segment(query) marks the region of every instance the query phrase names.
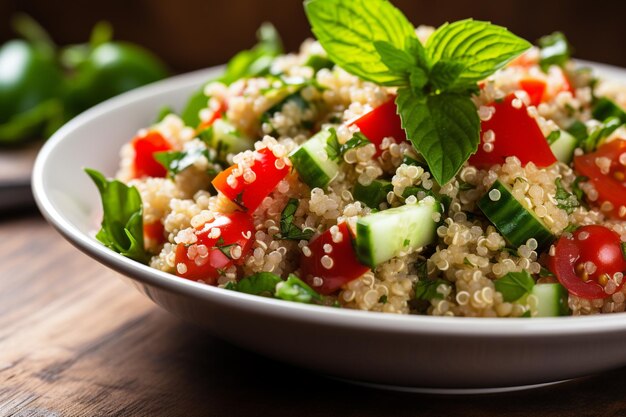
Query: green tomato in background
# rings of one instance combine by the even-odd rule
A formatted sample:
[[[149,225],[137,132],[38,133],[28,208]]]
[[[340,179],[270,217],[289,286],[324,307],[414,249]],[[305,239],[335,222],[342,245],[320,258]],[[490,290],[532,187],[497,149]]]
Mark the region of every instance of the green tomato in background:
[[[74,80],[70,82],[70,103],[76,113],[93,106],[100,102],[129,90],[164,78],[168,75],[168,71],[160,60],[147,50],[136,45],[122,42],[105,42],[93,48],[80,64],[75,68],[76,74]]]
[[[63,88],[63,78],[61,70],[55,61],[53,55],[22,40],[13,40],[3,45],[0,49],[0,123],[8,122],[15,116],[32,110],[41,103],[59,97]]]

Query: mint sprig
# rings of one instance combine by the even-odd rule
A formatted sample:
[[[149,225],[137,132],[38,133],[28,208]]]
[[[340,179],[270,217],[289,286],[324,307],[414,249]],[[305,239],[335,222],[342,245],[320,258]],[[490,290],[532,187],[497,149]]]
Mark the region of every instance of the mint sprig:
[[[313,31],[331,59],[343,69],[365,80],[386,86],[400,87],[396,101],[403,127],[415,148],[425,159],[435,180],[443,185],[453,178],[461,167],[477,149],[480,141],[480,121],[471,96],[478,91],[477,83],[492,74],[529,48],[531,44],[498,25],[469,19],[442,25],[431,36],[425,46],[418,40],[413,26],[399,10],[386,0],[355,0],[348,2],[340,0],[306,0],[305,9]]]

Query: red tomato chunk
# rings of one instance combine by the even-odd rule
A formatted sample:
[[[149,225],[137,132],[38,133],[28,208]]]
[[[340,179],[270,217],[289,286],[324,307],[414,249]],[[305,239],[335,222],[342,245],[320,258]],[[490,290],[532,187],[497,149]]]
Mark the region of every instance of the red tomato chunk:
[[[496,164],[503,164],[508,156],[516,156],[524,166],[531,161],[538,167],[548,167],[557,161],[535,119],[528,115],[527,108],[522,101],[516,98],[514,94],[510,94],[501,102],[495,102],[490,104],[495,110],[490,119],[481,122],[481,140],[477,152],[469,158],[469,163],[479,168],[487,169]],[[513,105],[517,104],[519,108]]]
[[[217,214],[213,221],[205,223],[202,227],[195,231],[196,242],[192,244],[178,244],[176,248],[176,263],[177,275],[192,280],[200,280],[215,286],[218,277],[222,274],[224,270],[232,265],[241,263],[246,255],[250,252],[255,232],[255,228],[252,219],[247,213],[235,212],[228,214]]]
[[[379,156],[382,152],[381,145],[384,138],[389,137],[393,137],[397,143],[407,140],[406,133],[402,127],[400,117],[397,113],[397,109],[394,96],[393,98],[357,119],[351,123],[359,128],[361,133],[367,137],[369,141],[375,144],[377,149],[375,156]]]
[[[337,231],[329,229],[311,241],[308,246],[311,256],[301,255],[301,268],[304,279],[310,286],[318,292],[325,295],[332,294],[344,285],[367,272],[369,268],[359,262],[354,251],[352,234],[346,222],[339,224]]]
[[[152,131],[143,136],[138,136],[133,139],[132,144],[135,153],[135,157],[133,163],[133,174],[134,178],[149,177],[166,177],[167,171],[154,157],[154,153],[172,150],[172,146],[162,135],[157,132]]]

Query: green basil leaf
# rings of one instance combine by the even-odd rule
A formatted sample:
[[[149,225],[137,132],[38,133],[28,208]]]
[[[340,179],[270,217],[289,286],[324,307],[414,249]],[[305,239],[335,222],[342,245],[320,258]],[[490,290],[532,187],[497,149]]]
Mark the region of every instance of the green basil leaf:
[[[273,296],[276,290],[276,285],[283,280],[279,276],[269,272],[259,272],[242,279],[234,285],[232,289],[236,291],[248,294]]]
[[[495,289],[503,295],[503,300],[506,302],[513,302],[530,293],[535,285],[535,282],[531,275],[526,271],[520,272],[510,272],[501,278],[494,281]]]
[[[472,153],[476,152],[479,143],[480,121],[474,104],[468,96],[454,93],[445,93],[427,96],[419,96],[414,91],[405,88],[399,90],[396,100],[403,127],[414,146],[422,155],[425,159],[435,180],[442,185],[446,183],[453,178]]]
[[[452,61],[466,66],[455,83],[456,86],[474,84],[492,74],[532,46],[529,42],[513,34],[503,27],[486,22],[467,19],[440,26],[432,35],[426,45],[428,56],[433,64],[441,60]]]
[[[292,274],[290,274],[287,280],[277,284],[275,296],[280,299],[297,302],[310,304],[311,303],[319,303],[323,302],[323,298],[308,285],[296,276]]]
[[[550,66],[553,65],[563,66],[571,57],[571,48],[564,34],[560,32],[555,32],[550,35],[545,36],[539,39],[538,44],[541,48],[540,53],[540,67],[546,72]]]
[[[406,50],[411,38],[416,39],[414,26],[407,20],[403,13],[386,0],[306,0],[305,10],[313,31],[318,40],[326,51],[330,59],[345,70],[365,80],[384,85],[404,85],[405,77],[390,71],[375,47],[376,41],[383,41],[400,50]]]
[[[134,187],[130,187],[118,180],[107,180],[100,172],[90,169],[85,169],[86,173],[91,177],[100,192],[103,209],[103,217],[101,228],[96,237],[101,243],[120,254],[143,263],[148,262],[150,255],[144,250],[142,206],[142,201],[138,190]]]

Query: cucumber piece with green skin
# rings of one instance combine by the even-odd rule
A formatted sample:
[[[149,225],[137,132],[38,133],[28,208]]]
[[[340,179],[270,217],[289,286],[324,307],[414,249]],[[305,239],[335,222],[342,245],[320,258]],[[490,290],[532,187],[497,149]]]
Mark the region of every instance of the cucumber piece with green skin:
[[[525,208],[512,194],[511,190],[508,186],[497,180],[486,194],[479,200],[477,204],[480,209],[490,221],[513,247],[518,247],[527,242],[529,238],[534,238],[538,244],[538,249],[544,248],[554,240],[554,236],[541,220],[531,211]]]
[[[306,142],[290,154],[290,158],[302,181],[312,188],[318,187],[325,188],[337,175],[339,171],[339,165],[328,156],[326,149],[328,141],[337,133],[333,130],[324,130],[317,133]]]
[[[211,147],[215,149],[220,149],[222,152],[235,154],[253,148],[253,141],[243,135],[228,121],[221,119],[217,119],[209,129],[210,131],[209,138],[205,142]]]
[[[373,268],[377,265],[386,261],[396,256],[401,252],[410,248],[416,249],[435,242],[437,222],[433,218],[435,213],[440,213],[441,205],[433,197],[427,197],[415,204],[410,204],[385,210],[364,216],[358,219],[356,229],[356,253],[360,262]]]
[[[568,164],[571,162],[574,152],[574,151],[578,145],[577,139],[569,133],[563,130],[561,130],[558,138],[551,145],[550,143],[550,148],[558,161]]]
[[[538,298],[537,309],[537,313],[536,317],[551,317],[568,315],[569,311],[568,302],[568,292],[560,283],[547,283],[543,284],[536,284],[529,295],[533,295]]]
[[[369,207],[374,209],[378,209],[382,203],[387,202],[387,194],[391,191],[393,191],[393,186],[390,181],[382,180],[375,180],[368,185],[363,185],[358,182],[355,185],[352,193],[355,200],[363,203]]]
[[[599,121],[603,121],[610,117],[618,117],[622,123],[626,123],[626,112],[619,106],[611,100],[605,97],[600,97],[593,106],[592,113],[593,117]]]

